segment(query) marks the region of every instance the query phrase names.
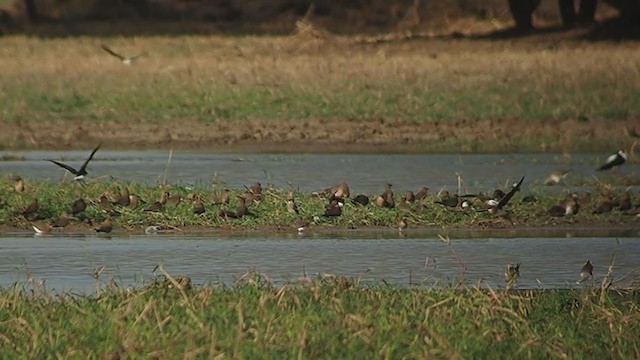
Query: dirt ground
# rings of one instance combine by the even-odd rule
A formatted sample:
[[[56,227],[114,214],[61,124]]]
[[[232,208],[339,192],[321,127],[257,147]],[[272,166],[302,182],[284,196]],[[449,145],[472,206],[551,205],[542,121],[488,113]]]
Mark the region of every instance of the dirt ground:
[[[113,149],[195,149],[227,151],[322,152],[436,152],[551,151],[610,151],[624,145],[628,146],[636,140],[633,136],[640,132],[640,121],[636,117],[620,121],[585,119],[572,120],[546,120],[526,121],[519,119],[501,119],[469,120],[418,123],[409,121],[377,119],[369,120],[328,119],[306,120],[266,120],[218,121],[211,123],[196,121],[185,121],[157,124],[144,123],[73,121],[40,121],[3,124],[0,139],[1,148],[5,150],[20,149],[81,149],[94,147],[96,143],[103,142],[105,147]]]

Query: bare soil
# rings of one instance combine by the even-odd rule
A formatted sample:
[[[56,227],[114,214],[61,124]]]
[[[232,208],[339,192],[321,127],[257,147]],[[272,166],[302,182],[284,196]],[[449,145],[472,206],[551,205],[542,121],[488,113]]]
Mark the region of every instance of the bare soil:
[[[640,123],[639,119],[609,120],[581,119],[560,121],[554,119],[530,121],[506,118],[433,122],[418,122],[388,119],[353,120],[347,119],[264,120],[218,121],[208,123],[195,120],[182,120],[174,122],[152,123],[105,122],[69,120],[63,121],[30,121],[3,124],[0,139],[1,148],[6,150],[19,149],[77,149],[90,148],[100,141],[111,149],[150,149],[163,148],[217,150],[221,151],[302,152],[437,152],[552,151],[598,151],[616,149],[626,142],[630,143],[635,140],[627,134],[627,129],[635,129]]]

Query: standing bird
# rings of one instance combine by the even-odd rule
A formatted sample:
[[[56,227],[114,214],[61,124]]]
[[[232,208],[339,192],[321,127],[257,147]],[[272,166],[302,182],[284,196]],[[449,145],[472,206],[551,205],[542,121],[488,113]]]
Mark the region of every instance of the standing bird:
[[[148,54],[146,52],[132,57],[123,56],[123,55],[117,53],[110,48],[106,45],[102,44],[101,47],[102,49],[111,55],[117,58],[125,65],[130,66],[139,58],[146,55]]]
[[[54,228],[48,223],[44,223],[41,227],[37,227],[37,226],[32,224],[32,227],[35,233],[35,235],[47,235],[51,233],[51,230]]]
[[[428,195],[429,188],[423,186],[416,192],[414,197],[415,199],[415,201],[420,201]]]
[[[511,264],[508,264],[504,275],[505,275],[505,279],[508,288],[512,288],[520,274],[519,273],[520,262],[515,265]]]
[[[400,218],[399,222],[398,223],[398,228],[399,234],[402,234],[403,230],[407,228],[408,227],[408,223],[405,218]]]
[[[25,191],[25,187],[24,180],[19,176],[18,175],[15,179],[14,190],[19,193],[23,193]]]
[[[586,262],[581,269],[580,274],[580,280],[577,281],[577,285],[581,283],[588,278],[593,276],[593,266],[589,260]]]
[[[368,196],[363,194],[358,194],[360,195],[356,195],[352,200],[352,203],[357,205],[364,206],[368,205],[370,200]]]
[[[292,191],[289,191],[287,195],[287,200],[286,204],[287,206],[287,211],[291,214],[299,214],[299,210],[296,203],[295,202],[294,195]]]
[[[295,221],[294,220],[294,225],[296,228],[299,234],[301,234],[305,229],[305,228],[309,226],[311,222],[307,219],[302,217],[297,217]]]
[[[612,155],[608,157],[605,163],[597,169],[596,170],[598,171],[607,170],[620,165],[624,164],[627,159],[627,155],[626,154],[623,150],[619,150],[617,153]]]
[[[74,180],[80,181],[84,180],[85,175],[87,175],[86,168],[88,164],[92,159],[94,155],[100,147],[101,145],[100,143],[91,153],[89,157],[78,170],[66,164],[53,160],[47,160],[67,170],[75,175]]]
[[[33,200],[21,213],[25,218],[33,216],[39,211],[39,203],[37,199],[33,199]]]

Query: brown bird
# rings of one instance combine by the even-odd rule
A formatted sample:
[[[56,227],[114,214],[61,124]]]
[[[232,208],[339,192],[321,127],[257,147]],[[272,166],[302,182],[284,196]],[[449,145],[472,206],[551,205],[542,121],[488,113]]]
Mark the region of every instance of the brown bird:
[[[350,197],[350,190],[348,184],[345,182],[341,182],[329,188],[327,188],[319,192],[313,193],[322,197],[331,198],[336,198],[341,199]]]
[[[406,202],[410,203],[414,203],[416,199],[415,195],[412,190],[411,192],[410,190],[406,192],[404,196]]]
[[[339,199],[335,198],[333,199],[332,199],[330,203],[326,208],[324,213],[323,216],[328,217],[336,217],[341,215],[342,214],[343,202],[339,201]]]
[[[601,214],[611,212],[616,205],[617,207],[617,202],[613,200],[613,198],[609,195],[600,195],[598,201],[597,200],[597,205],[593,212],[593,214]]]
[[[517,265],[509,264],[508,263],[504,276],[505,274],[505,280],[507,284],[507,288],[512,288],[520,274],[519,271],[520,263],[515,264]]]
[[[129,191],[127,187],[124,187],[120,192],[115,198],[113,202],[114,205],[124,206],[125,207],[129,206],[130,202],[130,195]]]
[[[632,207],[631,198],[629,193],[625,192],[617,197],[616,200],[617,205],[620,211],[627,211],[631,209]]]
[[[37,226],[32,224],[32,227],[36,235],[45,235],[50,234],[53,228],[49,223],[45,223],[38,227]]]
[[[453,207],[451,208],[457,207],[461,204],[461,200],[459,196],[455,193],[452,197],[449,192],[445,190],[445,191],[442,192],[440,199],[435,201],[436,204],[440,204],[447,207]]]
[[[15,179],[14,190],[19,193],[23,193],[25,191],[25,187],[24,180],[19,176],[18,175]]]
[[[300,234],[301,233],[309,226],[311,222],[308,219],[300,217],[297,217],[294,222],[294,226]]]
[[[205,213],[205,209],[203,201],[199,198],[197,198],[194,206],[193,213],[197,215],[201,215]]]
[[[145,209],[144,210],[144,211],[149,212],[162,212],[164,208],[164,204],[159,201],[153,202],[150,206]]]
[[[571,171],[572,170],[566,170],[564,171],[557,171],[553,172],[545,179],[544,184],[548,186],[552,186],[557,184],[561,182]]]
[[[113,210],[113,206],[106,196],[105,194],[101,195],[98,202],[98,206],[105,212],[107,213],[111,213],[115,210]]]
[[[65,212],[63,212],[53,223],[53,227],[59,228],[63,228],[65,227],[69,224],[70,220],[67,213]]]
[[[33,199],[33,200],[21,213],[22,215],[26,217],[30,217],[36,214],[39,210],[39,206],[38,199]]]
[[[249,190],[253,196],[253,201],[260,201],[262,198],[262,187],[260,183],[258,182],[256,182]]]
[[[107,218],[107,219],[96,227],[95,226],[95,231],[98,232],[109,233],[112,231],[113,227],[113,225],[110,219]]]
[[[212,198],[212,203],[215,205],[229,204],[230,200],[230,195],[231,191],[228,189],[223,189],[223,191],[219,194],[214,194]]]
[[[420,201],[425,198],[428,194],[429,190],[427,187],[421,187],[415,194],[415,201]]]
[[[220,217],[229,218],[240,218],[248,214],[249,214],[248,208],[247,208],[246,204],[246,200],[245,198],[241,196],[237,196],[239,200],[238,206],[237,207],[235,211],[225,210],[221,210],[217,213]]]
[[[72,215],[76,215],[83,212],[86,209],[87,205],[85,201],[81,198],[76,200],[75,200],[71,206],[71,213]]]
[[[295,202],[294,195],[292,191],[289,191],[287,195],[287,200],[286,204],[287,206],[287,211],[291,214],[299,214],[299,210],[296,203]]]
[[[408,227],[408,223],[405,218],[400,218],[399,222],[398,223],[398,227],[399,233],[403,233],[401,232]]]
[[[547,212],[552,216],[559,217],[577,214],[579,210],[580,206],[578,202],[578,196],[575,192],[570,194],[568,194],[562,202],[551,207]]]
[[[178,205],[183,199],[181,195],[177,194],[171,195],[168,191],[164,191],[163,193],[160,201],[163,205],[172,207]]]

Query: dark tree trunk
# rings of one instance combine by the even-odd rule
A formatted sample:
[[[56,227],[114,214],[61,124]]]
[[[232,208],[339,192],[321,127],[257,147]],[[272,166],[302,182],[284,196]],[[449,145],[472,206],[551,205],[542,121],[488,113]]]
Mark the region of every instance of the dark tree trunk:
[[[559,9],[562,21],[565,26],[569,27],[574,25],[576,21],[576,13],[574,5],[574,0],[558,0]]]
[[[24,4],[25,6],[28,19],[31,22],[36,22],[40,19],[39,18],[36,8],[35,0],[24,0]]]
[[[533,28],[532,19],[532,14],[539,4],[540,0],[508,0],[509,8],[513,18],[516,24],[516,29],[524,31],[529,30]]]
[[[597,6],[597,0],[581,0],[579,12],[578,17],[580,21],[585,22],[593,22],[595,19],[595,14]]]

